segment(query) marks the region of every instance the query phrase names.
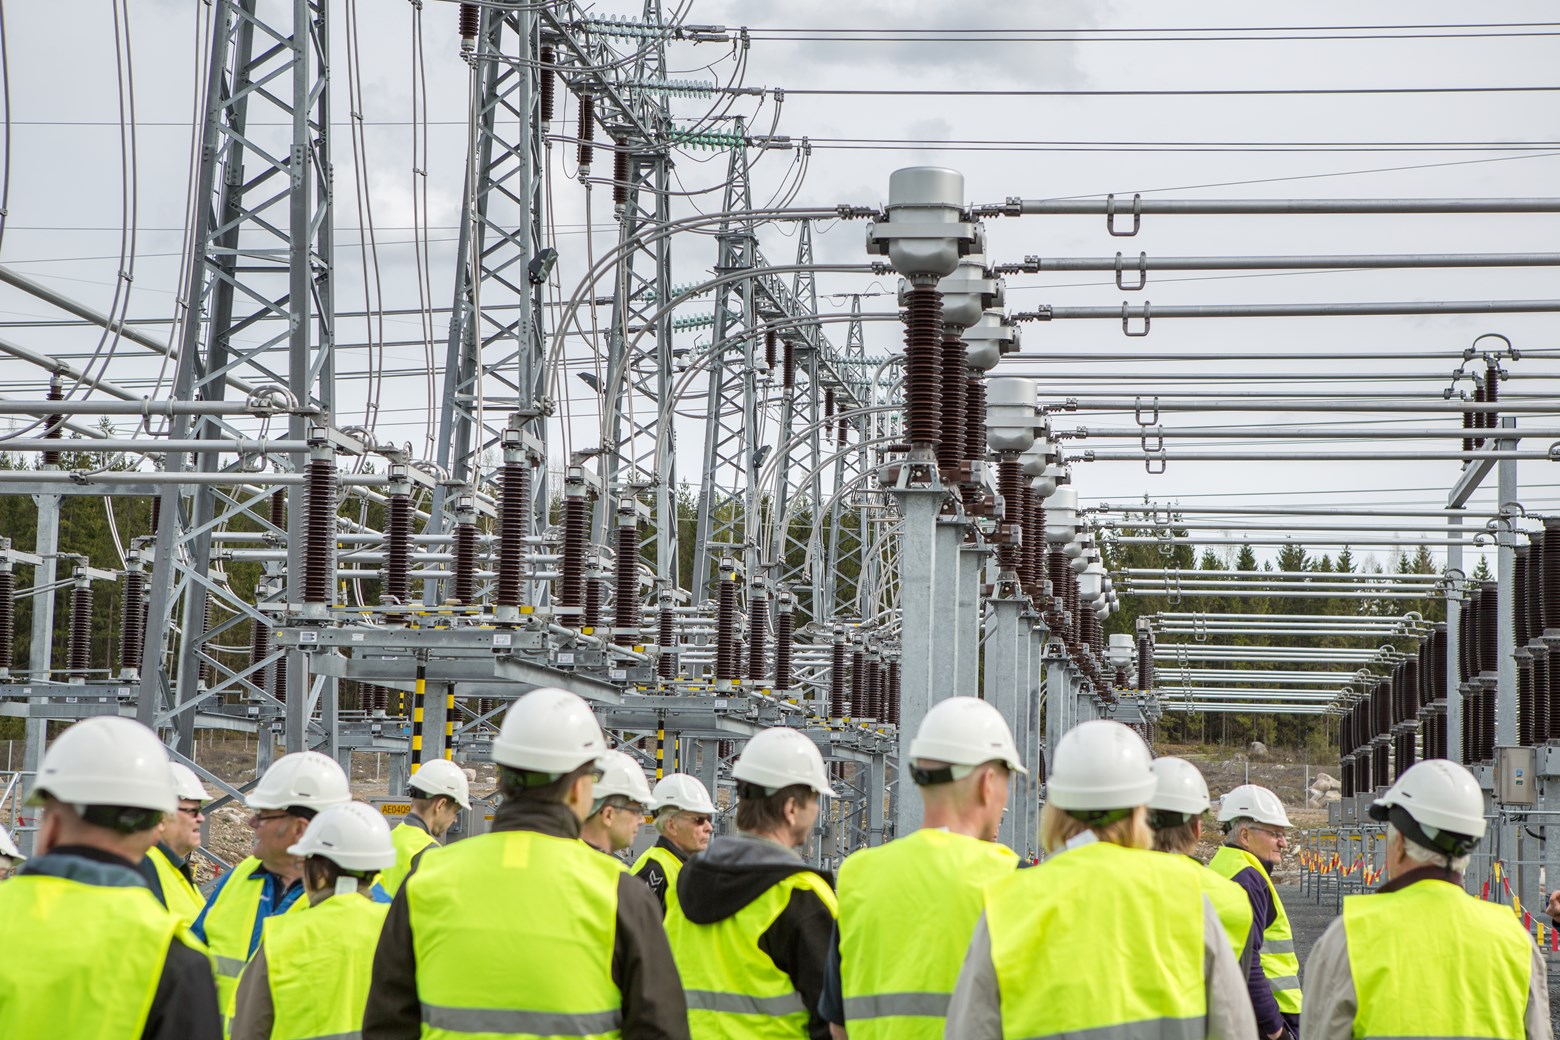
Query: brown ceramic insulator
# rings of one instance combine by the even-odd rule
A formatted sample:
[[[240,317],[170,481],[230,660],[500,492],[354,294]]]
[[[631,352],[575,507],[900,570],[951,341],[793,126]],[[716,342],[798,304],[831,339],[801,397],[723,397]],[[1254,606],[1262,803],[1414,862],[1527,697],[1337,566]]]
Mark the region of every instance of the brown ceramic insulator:
[[[906,343],[904,390],[907,436],[912,445],[935,447],[941,440],[941,373],[942,307],[941,294],[931,286],[914,286],[907,292]]]
[[[601,625],[601,610],[603,595],[603,582],[595,577],[587,577],[584,582],[584,601],[581,622],[581,628],[598,629]]]
[[[850,422],[842,416],[837,419],[836,428],[836,446],[843,448],[848,444],[848,433],[850,426]]]
[[[940,425],[942,437],[937,450],[938,464],[945,482],[952,479],[963,459],[967,440],[965,427],[967,402],[966,363],[967,348],[957,332],[945,329],[942,337],[940,381]]]
[[[329,603],[333,589],[338,475],[333,459],[313,458],[307,464],[304,513],[305,527],[303,588],[305,603]]]
[[[1033,489],[1026,486],[1024,490],[1026,501],[1025,550],[1029,569],[1029,596],[1037,607],[1043,606],[1044,586],[1046,575],[1046,547],[1044,541],[1045,509],[1042,499],[1034,493]]]
[[[522,573],[525,550],[524,540],[529,533],[530,489],[530,467],[525,461],[509,460],[503,463],[500,473],[500,489],[498,506],[496,606],[517,607],[521,605],[523,584]],[[574,499],[565,499],[565,509]]]
[[[777,349],[778,343],[778,337],[776,331],[772,329],[766,329],[764,339],[764,359],[766,368],[771,372],[776,368],[778,357]]]
[[[1530,746],[1534,743],[1535,723],[1536,715],[1531,657],[1523,653],[1517,661],[1517,740],[1519,745]]]
[[[1437,757],[1446,758],[1449,754],[1449,716],[1443,711],[1436,714],[1435,728],[1437,743]]]
[[[1461,427],[1464,431],[1475,429],[1477,425],[1476,413],[1464,410],[1461,414]],[[1470,437],[1464,437],[1461,442],[1461,451],[1469,452],[1474,450],[1474,439]]]
[[[389,709],[389,691],[385,686],[377,684],[371,684],[370,697],[370,708],[377,713],[387,714]]]
[[[824,411],[823,434],[826,441],[830,438],[833,432],[835,409],[835,392],[833,388],[826,388],[824,398]]]
[[[1447,687],[1447,626],[1445,621],[1437,624],[1431,638],[1430,665],[1430,687],[1427,693],[1429,699],[1444,699],[1448,696]]]
[[[150,533],[155,535],[160,526],[161,514],[161,496],[154,496],[149,499],[150,505]],[[279,497],[280,489],[272,494]]]
[[[1545,543],[1541,533],[1535,533],[1531,538],[1527,556],[1527,575],[1526,579],[1528,607],[1528,632],[1527,641],[1532,641],[1541,635],[1545,626],[1545,608],[1544,569]]]
[[[1356,780],[1357,786],[1360,791],[1368,792],[1372,790],[1372,756],[1369,751],[1363,751],[1355,755],[1356,771]]]
[[[717,680],[730,681],[739,679],[739,664],[737,656],[735,631],[737,607],[737,590],[735,582],[728,576],[723,576],[719,584],[717,606],[715,676]]]
[[[90,584],[75,586],[72,591],[68,656],[68,666],[70,679],[86,679],[90,667],[91,647],[91,630],[93,610],[93,596]]]
[[[285,654],[278,658],[273,670],[272,679],[271,694],[277,701],[285,703],[287,698],[287,658]]]
[[[639,550],[637,525],[620,525],[617,529],[617,541],[615,561],[615,602],[614,627],[620,631],[614,634],[614,641],[620,645],[632,645],[638,638],[637,633],[641,623],[641,608],[639,594],[638,571]]]
[[[549,123],[553,120],[555,112],[556,67],[556,52],[554,46],[544,44],[540,50],[539,88],[540,116],[541,123]]]
[[[768,677],[767,662],[767,624],[769,609],[767,596],[755,592],[750,598],[749,606],[748,677],[755,682],[761,683]]]
[[[386,527],[386,544],[384,592],[385,597],[403,605],[410,602],[411,522],[411,500],[409,494],[397,493],[389,496]]]
[[[1501,374],[1498,366],[1491,364],[1487,366],[1485,380],[1485,399],[1487,403],[1498,403]],[[1489,429],[1497,429],[1500,425],[1499,414],[1492,410],[1484,414],[1484,426]]]
[[[860,650],[852,650],[851,657],[850,695],[847,713],[847,717],[858,719],[865,717],[867,708],[865,701],[865,654]]]
[[[867,658],[867,679],[868,699],[870,706],[870,717],[879,721],[886,721],[886,695],[881,658],[873,654]]]
[[[1018,524],[1022,519],[1022,491],[1024,484],[1022,469],[1018,461],[1011,457],[1004,457],[998,464],[998,492],[1003,500],[1003,522]]]
[[[1543,628],[1560,630],[1560,518],[1550,517],[1544,520],[1542,569],[1543,577],[1541,597],[1543,609]]]
[[[452,598],[456,603],[469,605],[475,603],[476,592],[477,529],[474,523],[465,522],[454,525],[454,549]]]
[[[589,501],[585,495],[566,495],[563,501],[563,531],[558,598],[559,606],[566,608],[579,608],[583,606],[585,559],[589,537],[590,516]]]
[[[657,675],[664,680],[670,680],[676,678],[676,664],[674,656],[675,644],[675,616],[670,604],[663,604],[658,618],[657,633],[657,640],[660,648],[657,666]]]
[[[578,139],[577,161],[580,168],[586,171],[592,164],[594,150],[593,146],[595,118],[593,96],[587,93],[579,94],[577,135]]]
[[[42,435],[45,439],[56,440],[61,438],[65,421],[64,415],[51,415],[44,421],[44,431]],[[56,378],[51,380],[45,395],[47,401],[61,401],[65,398],[62,383]],[[47,466],[58,466],[61,456],[59,451],[50,451],[42,452],[42,463]]]
[[[1545,675],[1547,688],[1547,712],[1548,718],[1547,737],[1551,740],[1560,740],[1560,660],[1551,656],[1546,659]]]
[[[1147,635],[1138,637],[1138,688],[1149,690],[1154,689],[1154,652],[1152,640]]]
[[[127,571],[124,576],[122,589],[121,632],[119,652],[119,666],[121,671],[140,670],[144,650],[146,598],[146,575],[140,571]],[[5,619],[0,616],[0,668],[9,668],[10,634]],[[5,580],[11,577],[10,572],[4,572],[0,578],[0,613],[8,606],[12,590]]]
[[[1340,779],[1342,797],[1346,799],[1354,797],[1355,792],[1354,762],[1349,758],[1343,758],[1340,763],[1341,775]]]
[[[621,140],[615,140],[613,152],[614,158],[613,181],[613,200],[615,205],[620,206],[626,205],[629,198],[630,158],[626,144]]]
[[[790,610],[781,609],[776,616],[775,663],[775,675],[774,686],[776,690],[784,691],[789,689],[793,681],[792,670],[794,647],[794,613]]]
[[[1535,744],[1542,744],[1549,739],[1551,724],[1551,715],[1549,699],[1549,679],[1550,655],[1547,647],[1539,646],[1531,650],[1532,664],[1532,684],[1534,708],[1533,738]]]
[[[794,341],[788,338],[783,342],[781,359],[782,369],[782,385],[784,389],[789,390],[794,389],[796,381],[796,357]]]
[[[886,723],[897,726],[900,722],[901,690],[901,668],[899,660],[892,660],[886,663],[886,695],[887,701],[885,719]]]
[[[1404,664],[1403,670],[1402,717],[1408,719],[1416,718],[1421,702],[1421,660],[1416,656],[1408,659]]]
[[[1513,628],[1516,645],[1521,646],[1530,640],[1530,617],[1529,613],[1530,597],[1528,586],[1528,566],[1529,548],[1524,546],[1516,549],[1515,557],[1513,598],[1514,618]]]
[[[287,526],[286,497],[287,491],[283,488],[278,488],[271,494],[268,505],[268,519],[271,524],[284,532]],[[154,514],[154,533],[156,528],[156,518]]]
[[[1458,634],[1459,638],[1458,671],[1457,682],[1466,683],[1476,669],[1476,662],[1472,651],[1473,641],[1473,633],[1477,627],[1477,615],[1479,595],[1478,589],[1469,592],[1464,600]]]
[[[848,690],[846,668],[846,645],[841,639],[835,639],[831,649],[831,665],[829,714],[831,719],[838,720],[845,718],[848,707],[846,699]]]
[[[459,9],[459,35],[463,40],[476,38],[480,30],[480,6],[475,3],[461,3]]]
[[[15,619],[15,576],[13,570],[0,571],[0,670],[8,670],[14,665]]]
[[[1481,411],[1473,413],[1473,429],[1483,429],[1486,424],[1486,413]],[[1484,386],[1478,386],[1474,392],[1473,399],[1475,403],[1484,403],[1487,399]],[[1484,438],[1475,438],[1472,442],[1473,448],[1482,448],[1485,443]]]
[[[249,657],[249,666],[253,668],[266,658],[270,652],[270,627],[257,620],[252,623]],[[265,669],[263,668],[252,674],[252,681],[258,686],[265,687]]]
[[[1480,673],[1493,673],[1497,671],[1497,644],[1499,623],[1498,584],[1492,581],[1483,583],[1477,640],[1479,667]]]
[[[1392,687],[1390,682],[1384,681],[1378,683],[1372,700],[1375,714],[1373,736],[1379,736],[1389,732],[1394,721],[1392,714]]]
[[[1493,688],[1485,687],[1480,694],[1481,721],[1480,730],[1482,741],[1480,752],[1480,761],[1492,760],[1494,755],[1496,698]]]
[[[987,453],[987,424],[986,386],[984,378],[977,376],[969,376],[965,382],[966,395],[965,418],[965,458],[976,461],[984,459]]]

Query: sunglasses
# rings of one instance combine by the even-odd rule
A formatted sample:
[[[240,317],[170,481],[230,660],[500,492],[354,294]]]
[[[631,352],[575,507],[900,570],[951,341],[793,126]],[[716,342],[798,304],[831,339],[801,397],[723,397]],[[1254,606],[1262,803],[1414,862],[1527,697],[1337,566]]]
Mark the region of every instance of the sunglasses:
[[[188,807],[184,807],[180,806],[177,811],[193,818],[198,818],[204,814],[204,806]]]
[[[686,821],[695,826],[704,826],[712,823],[712,818],[707,815],[689,815],[683,817]]]

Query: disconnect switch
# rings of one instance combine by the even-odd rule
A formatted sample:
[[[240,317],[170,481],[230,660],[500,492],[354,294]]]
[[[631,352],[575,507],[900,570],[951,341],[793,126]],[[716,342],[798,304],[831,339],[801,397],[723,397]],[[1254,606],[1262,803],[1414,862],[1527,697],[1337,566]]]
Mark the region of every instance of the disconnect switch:
[[[1535,805],[1537,801],[1537,749],[1533,747],[1511,746],[1496,748],[1495,777],[1495,793],[1497,802],[1506,805]]]

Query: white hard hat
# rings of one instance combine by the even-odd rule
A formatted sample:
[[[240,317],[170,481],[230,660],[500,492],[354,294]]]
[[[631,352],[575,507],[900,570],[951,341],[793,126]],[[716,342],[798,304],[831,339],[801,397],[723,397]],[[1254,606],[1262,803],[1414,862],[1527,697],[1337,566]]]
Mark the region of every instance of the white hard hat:
[[[0,856],[4,856],[14,860],[22,860],[26,858],[21,853],[4,827],[0,825]]]
[[[36,804],[44,793],[64,803],[80,806],[108,806],[146,809],[170,813],[179,808],[166,748],[153,731],[132,719],[116,716],[96,716],[71,725],[48,746],[42,758],[31,800]]]
[[[387,869],[396,863],[396,852],[388,823],[380,812],[361,802],[351,801],[326,807],[312,819],[298,842],[286,850],[291,855],[301,857],[320,857],[331,861],[344,870],[362,872]]]
[[[471,809],[468,780],[464,770],[447,760],[440,758],[421,763],[411,777],[408,785],[415,791],[432,797],[442,795],[452,798],[464,809]]]
[[[170,762],[169,766],[177,797],[182,800],[192,800],[204,803],[209,800],[210,796],[196,773],[183,763]]]
[[[606,740],[590,706],[575,694],[556,688],[538,688],[519,698],[505,714],[498,737],[492,743],[492,758],[498,764],[530,772],[564,775],[599,759],[607,749]]]
[[[1046,790],[1046,800],[1060,809],[1085,811],[1129,809],[1146,804],[1156,788],[1149,749],[1137,733],[1118,722],[1097,719],[1083,722],[1063,735],[1058,744]]]
[[[687,812],[713,814],[716,808],[706,787],[694,776],[684,773],[673,773],[657,782],[653,791],[652,807],[658,811],[673,808]]]
[[[284,755],[269,768],[245,800],[249,808],[261,810],[278,810],[301,806],[318,812],[332,806],[348,802],[351,796],[347,778],[340,765],[333,759],[319,752],[305,751]]]
[[[822,756],[813,741],[796,730],[784,727],[772,727],[759,733],[748,742],[733,767],[733,778],[765,788],[770,794],[789,785],[806,785],[824,797],[834,797]]]
[[[642,769],[632,757],[620,751],[608,750],[598,760],[598,766],[603,772],[602,778],[594,783],[594,796],[598,801],[613,795],[620,795],[647,808],[652,800],[652,794]]]
[[[1001,761],[1013,771],[1027,775],[1027,771],[1022,764],[1008,724],[994,705],[975,697],[957,696],[936,702],[925,715],[909,748],[910,759],[938,761],[958,766],[976,766],[992,761]]]
[[[1211,802],[1206,781],[1198,768],[1186,760],[1175,757],[1160,757],[1150,764],[1156,779],[1156,789],[1147,804],[1150,809],[1180,813],[1190,816],[1199,816],[1210,808]]]
[[[1433,759],[1417,763],[1404,772],[1390,789],[1369,808],[1370,817],[1379,821],[1390,821],[1416,843],[1457,856],[1466,854],[1484,834],[1487,826],[1483,793],[1476,779],[1465,767],[1443,759]],[[1411,818],[1405,822],[1395,808]]]
[[[1282,802],[1274,792],[1258,785],[1247,784],[1238,786],[1222,797],[1217,819],[1222,824],[1238,818],[1249,818],[1265,825],[1287,828],[1292,826]]]

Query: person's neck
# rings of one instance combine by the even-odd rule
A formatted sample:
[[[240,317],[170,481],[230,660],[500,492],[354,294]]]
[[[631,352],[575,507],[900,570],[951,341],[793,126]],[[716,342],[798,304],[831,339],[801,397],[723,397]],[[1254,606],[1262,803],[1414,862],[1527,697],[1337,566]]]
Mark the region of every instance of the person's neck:
[[[923,803],[923,829],[940,829],[978,839],[983,840],[982,823],[973,813],[961,812],[947,806],[927,803]]]
[[[139,851],[128,847],[124,843],[92,834],[77,834],[62,835],[61,839],[55,842],[49,851],[53,851],[72,847],[89,849],[115,857],[132,867],[144,858],[146,850],[143,846]]]
[[[286,863],[275,863],[262,859],[261,864],[266,870],[281,879],[286,886],[290,886],[301,878],[302,874],[301,866],[294,858],[290,857]]]
[[[601,852],[610,852],[610,838],[605,828],[596,826],[593,821],[588,821],[580,830],[580,840]]]
[[[782,829],[766,831],[744,831],[745,834],[772,842],[794,852],[799,848],[801,843],[792,841],[789,833]]]

